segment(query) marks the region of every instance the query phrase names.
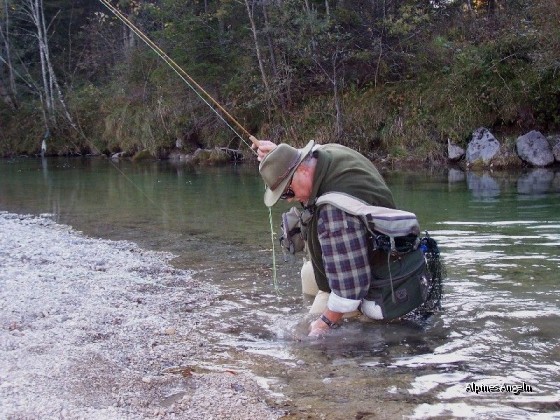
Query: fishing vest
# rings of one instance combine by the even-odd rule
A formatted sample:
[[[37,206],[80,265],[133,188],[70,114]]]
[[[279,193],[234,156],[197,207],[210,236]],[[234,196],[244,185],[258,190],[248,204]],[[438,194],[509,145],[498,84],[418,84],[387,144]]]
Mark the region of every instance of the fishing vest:
[[[337,192],[344,193],[372,205],[389,208],[395,208],[392,194],[381,175],[371,161],[352,149],[336,144],[320,145],[313,153],[317,160],[313,182],[313,190],[306,207],[310,214],[309,219],[305,225],[305,235],[309,254],[318,288],[326,293],[331,291],[326,277],[318,235],[317,228],[318,213],[316,203],[318,197],[330,192]]]
[[[369,205],[351,196],[341,193],[326,193],[316,201],[316,211],[319,212],[324,205],[329,204],[359,219],[367,231],[367,243],[371,274],[370,286],[362,302],[361,311],[370,318],[387,320],[402,316],[422,306],[427,314],[436,310],[441,296],[432,296],[433,276],[429,269],[429,261],[435,264],[440,257],[436,242],[428,236],[419,238],[419,225],[415,214],[405,211]],[[282,230],[281,245],[293,254],[304,249],[305,226],[312,216],[308,209],[301,211],[294,207],[282,215]],[[429,307],[424,304],[429,298],[435,301]]]

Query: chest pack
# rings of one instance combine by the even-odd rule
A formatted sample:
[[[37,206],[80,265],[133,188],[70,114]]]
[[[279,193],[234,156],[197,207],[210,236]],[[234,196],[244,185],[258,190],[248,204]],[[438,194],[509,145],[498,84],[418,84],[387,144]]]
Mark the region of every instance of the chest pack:
[[[441,285],[443,270],[439,256],[439,249],[436,242],[426,232],[426,236],[420,238],[420,228],[416,215],[410,212],[370,205],[352,196],[342,193],[327,193],[318,198],[316,205],[330,204],[361,219],[370,234],[372,280],[368,293],[362,302],[362,312],[369,317],[375,319],[393,319],[410,313],[424,317],[439,309],[441,298]]]
[[[410,212],[401,210],[370,205],[348,194],[335,192],[324,194],[317,199],[316,206],[327,204],[331,204],[349,214],[359,217],[367,228],[371,236],[372,240],[373,250],[380,250],[395,255],[408,253],[418,248],[420,241],[420,228],[416,215]]]

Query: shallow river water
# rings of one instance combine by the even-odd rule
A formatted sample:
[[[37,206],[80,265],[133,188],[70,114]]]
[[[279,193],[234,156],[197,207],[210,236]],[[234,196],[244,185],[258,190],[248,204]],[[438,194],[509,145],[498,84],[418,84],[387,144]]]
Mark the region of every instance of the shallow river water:
[[[384,172],[399,207],[415,212],[421,223],[439,243],[447,270],[441,312],[421,323],[406,322],[383,324],[354,319],[322,340],[305,339],[310,300],[301,294],[299,275],[302,257],[285,258],[275,243],[276,277],[273,273],[269,212],[262,202],[263,185],[253,164],[219,168],[190,168],[165,162],[149,163],[112,162],[102,159],[22,159],[0,160],[0,210],[37,214],[47,213],[60,222],[97,237],[132,240],[147,248],[174,252],[177,266],[194,270],[193,276],[220,287],[220,306],[208,309],[207,345],[213,350],[206,364],[249,370],[272,392],[289,397],[293,404],[288,409],[297,418],[437,417],[516,418],[560,416],[560,274],[560,171],[539,169],[516,173],[468,173],[446,168],[433,172]],[[271,211],[275,230],[279,227],[279,215],[289,207],[281,205]]]

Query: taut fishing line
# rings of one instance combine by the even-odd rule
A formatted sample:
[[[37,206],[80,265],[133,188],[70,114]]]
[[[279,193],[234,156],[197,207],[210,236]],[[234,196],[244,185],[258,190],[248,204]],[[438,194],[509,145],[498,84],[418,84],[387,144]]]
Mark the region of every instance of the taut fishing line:
[[[241,130],[257,148],[260,142],[252,135],[225,109],[183,69],[146,35],[137,27],[123,14],[107,0],[99,0],[100,2],[162,59],[201,100],[218,116],[232,132],[246,144],[253,153],[258,154],[251,146],[222,115],[223,114]],[[273,266],[273,281],[276,292],[278,289],[276,270],[275,245],[272,216],[271,208],[269,206],[269,218],[271,231],[271,235]],[[118,171],[124,175],[122,171]]]
[[[256,154],[256,153],[246,141],[223,116],[220,112],[211,105],[213,104],[232,122],[258,147],[258,140],[253,136],[221,105],[201,86],[183,69],[146,35],[115,7],[106,0],[98,0],[107,8],[126,26],[130,29],[167,64],[173,69],[173,70],[193,91],[226,125],[238,137]]]

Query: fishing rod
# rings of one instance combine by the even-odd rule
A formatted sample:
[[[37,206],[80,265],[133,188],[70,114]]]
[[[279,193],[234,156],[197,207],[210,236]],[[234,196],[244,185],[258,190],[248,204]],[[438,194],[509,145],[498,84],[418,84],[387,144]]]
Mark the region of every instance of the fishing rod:
[[[246,141],[222,115],[225,115],[233,124],[239,128],[252,143],[255,147],[259,147],[259,140],[255,137],[239,122],[216,100],[183,69],[143,32],[136,26],[117,8],[110,3],[109,0],[98,0],[147,45],[174,70],[177,74],[199,97],[202,101],[208,105],[217,116],[254,152],[253,148]],[[211,105],[213,104],[223,114],[221,114]]]
[[[255,137],[246,129],[219,103],[180,66],[171,58],[156,44],[113,5],[107,0],[98,0],[162,59],[170,66],[173,70],[214,113],[246,144],[253,153],[258,154],[223,116],[224,115],[236,126],[241,130],[252,143],[254,147],[258,148],[260,144],[259,140]],[[276,290],[278,291],[275,250],[275,241],[272,220],[272,212],[270,207],[268,207],[272,247],[273,281]],[[212,105],[212,104],[223,113],[221,115]]]

